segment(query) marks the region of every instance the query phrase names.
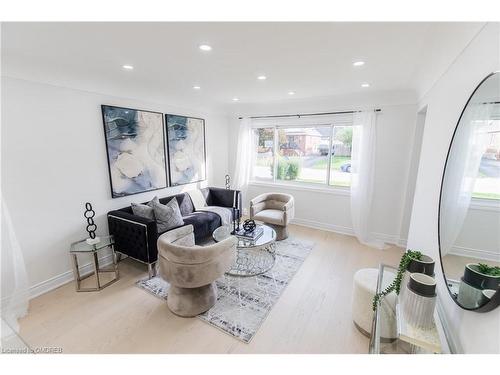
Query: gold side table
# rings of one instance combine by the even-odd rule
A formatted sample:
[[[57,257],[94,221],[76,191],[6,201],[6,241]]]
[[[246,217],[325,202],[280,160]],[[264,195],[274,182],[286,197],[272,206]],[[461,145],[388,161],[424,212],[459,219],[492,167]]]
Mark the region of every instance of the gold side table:
[[[113,236],[100,236],[100,242],[96,244],[90,245],[84,240],[82,240],[72,243],[70,249],[70,254],[72,259],[74,276],[75,278],[77,292],[83,292],[98,291],[110,285],[119,279],[119,274],[116,255],[113,248],[114,242]],[[78,254],[91,254],[94,271],[82,277],[80,274],[78,263]],[[111,253],[113,264],[105,268],[100,268],[98,258],[98,251],[111,248]],[[95,275],[96,283],[96,287],[92,288],[81,288],[81,281],[93,275]],[[102,285],[99,274],[108,272],[114,272],[114,278],[106,283]]]

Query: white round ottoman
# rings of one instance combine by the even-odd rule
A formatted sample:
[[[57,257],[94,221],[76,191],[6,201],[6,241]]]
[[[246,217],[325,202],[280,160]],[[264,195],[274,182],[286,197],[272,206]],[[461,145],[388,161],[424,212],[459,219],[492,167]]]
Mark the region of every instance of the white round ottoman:
[[[370,337],[374,312],[373,309],[373,298],[376,291],[379,269],[371,269],[361,269],[356,272],[354,276],[354,280],[352,300],[352,318],[354,323],[358,330],[366,336]],[[392,339],[397,337],[397,332],[395,314],[396,293],[391,293],[383,298],[381,305],[380,325],[381,329],[381,338],[388,339]],[[393,280],[395,276],[393,272],[385,271],[382,290],[386,288]]]

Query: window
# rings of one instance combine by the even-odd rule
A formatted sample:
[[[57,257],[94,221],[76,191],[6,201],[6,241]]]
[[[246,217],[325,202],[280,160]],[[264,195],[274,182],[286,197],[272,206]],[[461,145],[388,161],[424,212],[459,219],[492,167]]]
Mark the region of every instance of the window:
[[[285,180],[312,183],[320,183],[325,184],[327,180],[327,176],[328,152],[331,127],[308,127],[306,128],[281,128],[277,129],[279,152],[277,162],[276,180],[287,181]]]
[[[330,173],[330,185],[347,187],[350,186],[351,178],[351,157],[352,137],[353,131],[352,126],[334,126],[333,131],[332,153]]]
[[[254,157],[253,168],[253,178],[256,180],[273,180],[274,164],[274,128],[259,128],[253,130]]]
[[[333,124],[284,126],[258,127],[253,129],[253,140],[254,150],[252,180],[257,181],[281,182],[286,183],[290,182],[345,187],[350,187],[352,128],[352,122],[343,121]]]
[[[473,198],[486,199],[491,199],[500,200],[500,120],[494,120],[490,122],[491,127],[488,131],[488,144],[483,154],[480,162],[479,169],[474,185]]]

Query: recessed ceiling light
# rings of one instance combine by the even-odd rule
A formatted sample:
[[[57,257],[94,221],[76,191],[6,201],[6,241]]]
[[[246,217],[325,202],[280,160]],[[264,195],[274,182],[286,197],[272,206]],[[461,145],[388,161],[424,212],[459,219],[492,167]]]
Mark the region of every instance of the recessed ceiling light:
[[[290,91],[289,90],[288,95],[295,95],[295,92],[294,91]]]
[[[363,83],[362,82],[361,87],[366,88],[370,87],[370,84],[368,83]]]
[[[194,88],[192,89],[196,90],[200,90],[202,88],[200,86],[196,85],[192,87]]]
[[[126,70],[132,70],[135,68],[131,65],[126,65],[128,64],[122,66],[122,68]]]
[[[366,63],[363,61],[357,61],[353,63],[353,66],[357,67],[362,66]]]
[[[235,97],[231,99],[236,102],[237,101],[239,101],[239,98]]]
[[[203,44],[199,46],[199,49],[203,51],[211,51],[212,49],[213,48],[209,45]]]
[[[256,78],[259,80],[265,80],[268,78],[264,75],[261,75]]]

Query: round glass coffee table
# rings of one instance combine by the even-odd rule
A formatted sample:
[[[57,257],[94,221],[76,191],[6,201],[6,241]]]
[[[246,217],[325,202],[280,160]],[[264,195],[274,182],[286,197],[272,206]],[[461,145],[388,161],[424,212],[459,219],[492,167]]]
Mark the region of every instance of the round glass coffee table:
[[[236,260],[227,274],[234,276],[248,277],[263,274],[272,268],[275,263],[275,250],[276,232],[271,227],[260,224],[263,228],[263,234],[255,240],[245,239],[238,236],[237,253]],[[232,227],[222,226],[213,231],[213,239],[218,242],[223,240],[231,235]]]

